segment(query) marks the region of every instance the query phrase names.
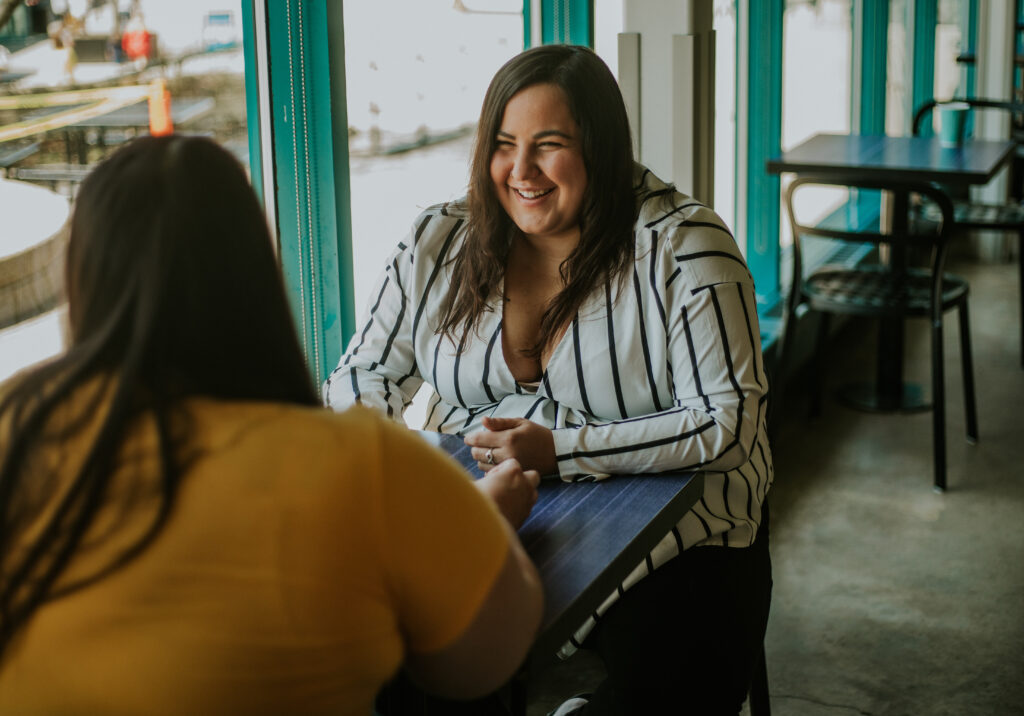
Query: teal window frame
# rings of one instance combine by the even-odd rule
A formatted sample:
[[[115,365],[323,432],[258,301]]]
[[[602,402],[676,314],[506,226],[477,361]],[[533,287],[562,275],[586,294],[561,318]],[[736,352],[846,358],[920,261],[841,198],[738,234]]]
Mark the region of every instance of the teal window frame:
[[[736,66],[737,70],[736,183],[736,227],[738,238],[745,242],[747,264],[755,280],[759,311],[765,313],[774,310],[781,298],[780,273],[780,177],[766,173],[766,161],[781,152],[783,18],[786,0],[738,0],[737,8]]]
[[[310,373],[319,387],[336,364],[355,326],[348,156],[348,133],[345,91],[343,18],[340,4],[294,0],[243,0],[243,24],[249,46],[246,50],[246,83],[250,165],[253,183],[261,197],[275,233],[285,286]],[[272,151],[263,153],[269,141]]]
[[[961,27],[966,28],[961,38],[961,52],[975,51],[977,46],[978,0],[961,0]],[[961,79],[963,90],[963,97],[974,98],[976,91],[976,67],[974,63],[966,63],[961,71]],[[1018,1],[1018,22],[1022,21],[1021,13],[1024,12],[1024,5]],[[1021,35],[1017,35],[1019,43]],[[1022,49],[1018,44],[1018,50]]]
[[[755,280],[765,348],[772,346],[781,325],[778,319],[785,290],[781,283],[783,253],[780,246],[781,210],[781,179],[766,172],[766,160],[781,152],[783,20],[786,0],[737,0],[736,87],[737,124],[736,129],[736,237],[745,244],[747,263]],[[851,63],[852,79],[851,125],[854,131],[880,134],[885,132],[889,0],[857,0],[851,7],[854,32]],[[934,58],[934,22],[930,44]]]
[[[936,35],[938,15],[938,0],[912,0],[912,39],[912,68],[911,106],[905,131],[910,134],[913,114],[922,104],[934,98]],[[925,123],[921,132],[923,136],[930,136],[932,132],[931,124]]]
[[[886,104],[888,60],[888,36],[890,5],[889,0],[858,0],[852,5],[854,33],[853,61],[851,65],[855,73],[851,86],[855,94],[852,106],[853,115],[851,125],[855,131],[864,134],[884,134]]]
[[[539,7],[541,15],[539,26],[541,34],[541,44],[569,44],[593,47],[594,29],[594,13],[592,0],[541,0]],[[532,10],[530,0],[524,0],[524,38],[527,47],[533,46],[531,15]]]

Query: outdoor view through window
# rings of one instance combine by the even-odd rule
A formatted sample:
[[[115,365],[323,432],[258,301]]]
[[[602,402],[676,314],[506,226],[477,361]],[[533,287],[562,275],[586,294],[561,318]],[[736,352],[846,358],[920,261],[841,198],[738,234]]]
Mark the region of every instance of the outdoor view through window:
[[[61,301],[62,253],[70,204],[83,177],[102,159],[135,135],[168,128],[212,137],[248,163],[240,5],[211,0],[0,0],[0,379],[62,350],[64,344]]]
[[[176,131],[209,135],[248,164],[241,2],[227,0],[0,0],[0,379],[62,350],[61,254],[71,199],[90,168],[131,137],[150,131],[150,98]],[[348,0],[335,6],[344,13],[350,158],[355,311],[360,316],[384,261],[423,207],[464,195],[475,123],[488,81],[500,65],[523,48],[522,0]],[[786,0],[782,147],[791,148],[815,131],[850,131],[851,0]],[[734,221],[733,191],[735,5],[729,0],[715,0],[716,60],[716,208],[730,224]],[[965,0],[942,0],[936,46],[936,97],[946,97],[964,89],[954,58],[961,42],[955,21]],[[887,129],[896,135],[905,131],[908,106],[902,24],[908,3],[893,0]],[[623,0],[594,0],[594,47],[615,72],[617,68],[616,34],[622,30]],[[807,198],[824,214],[843,198],[832,194]],[[821,83],[823,67],[838,81]],[[788,244],[788,226],[782,221],[782,244]],[[832,89],[825,102],[821,101],[822,86]]]

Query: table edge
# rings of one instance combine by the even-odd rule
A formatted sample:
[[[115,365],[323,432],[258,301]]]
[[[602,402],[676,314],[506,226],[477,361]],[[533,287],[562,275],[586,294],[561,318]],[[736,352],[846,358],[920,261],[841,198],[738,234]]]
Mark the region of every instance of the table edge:
[[[635,566],[640,563],[703,494],[704,471],[680,473],[689,477],[687,484],[682,487],[673,499],[662,508],[639,534],[635,536],[616,558],[610,561],[593,581],[590,588],[582,595],[571,601],[563,611],[541,626],[530,650],[531,658],[554,657],[560,648],[584,623],[619,585]],[[636,476],[623,476],[627,479]],[[652,473],[650,477],[658,477]]]

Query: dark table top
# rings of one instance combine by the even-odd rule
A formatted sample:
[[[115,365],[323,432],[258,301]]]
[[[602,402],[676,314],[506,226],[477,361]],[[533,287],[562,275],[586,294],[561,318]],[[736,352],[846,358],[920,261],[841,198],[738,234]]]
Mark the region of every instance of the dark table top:
[[[540,632],[533,648],[535,656],[550,657],[555,653],[696,502],[703,495],[703,473],[664,473],[643,475],[622,475],[592,483],[565,483],[559,480],[543,480],[539,489],[539,497],[528,519],[519,530],[520,540],[539,571],[544,590],[545,611]],[[434,433],[420,432],[428,441],[449,453],[476,477],[482,476],[467,447],[459,437]]]
[[[983,184],[989,182],[1014,152],[1015,143],[1011,141],[968,140],[960,147],[943,147],[937,137],[893,137],[877,135],[831,134],[820,133],[813,136],[794,148],[768,160],[767,171],[774,174],[788,172],[823,175],[841,174],[849,178],[878,178],[970,184]]]

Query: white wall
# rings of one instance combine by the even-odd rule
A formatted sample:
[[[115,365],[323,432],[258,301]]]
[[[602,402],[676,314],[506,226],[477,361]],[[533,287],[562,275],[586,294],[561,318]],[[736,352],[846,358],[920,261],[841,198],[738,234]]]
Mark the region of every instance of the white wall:
[[[640,160],[663,179],[675,182],[681,190],[713,204],[714,90],[714,50],[711,31],[713,0],[631,0],[624,4],[624,33],[639,33],[639,63],[641,74],[639,89],[639,117],[634,131],[639,133]],[[620,81],[626,95],[630,95],[629,78],[620,73]],[[699,70],[699,76],[693,76],[693,61]],[[694,36],[696,40],[687,40],[684,36]]]

